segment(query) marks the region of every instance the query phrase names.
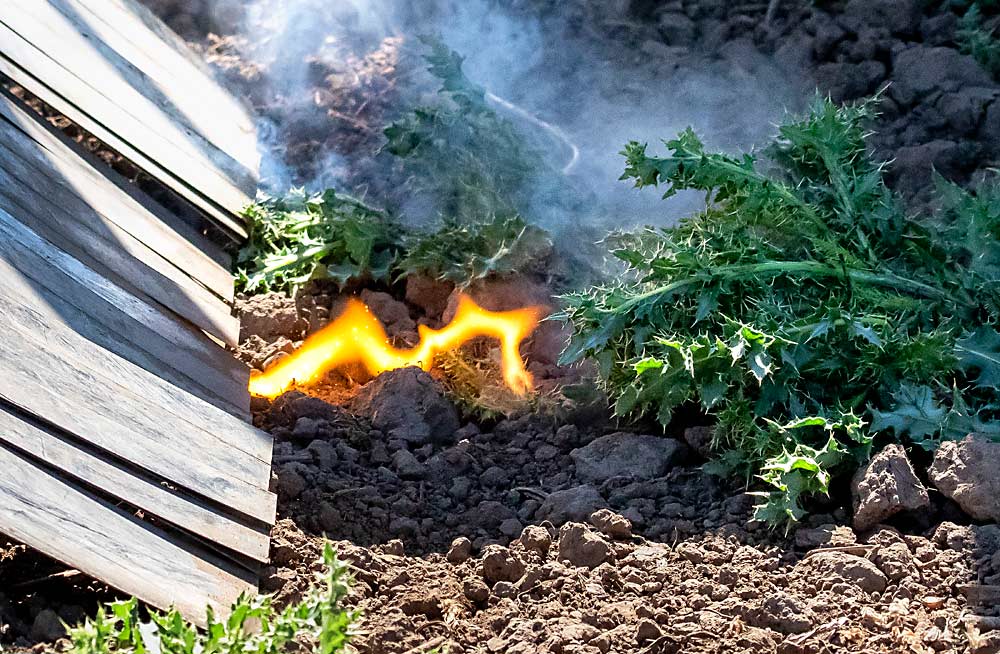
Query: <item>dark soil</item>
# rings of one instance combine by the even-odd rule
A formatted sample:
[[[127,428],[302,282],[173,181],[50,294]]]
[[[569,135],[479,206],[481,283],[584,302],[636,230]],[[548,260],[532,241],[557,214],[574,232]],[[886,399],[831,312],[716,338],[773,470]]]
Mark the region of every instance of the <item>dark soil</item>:
[[[751,520],[753,499],[741,479],[723,480],[701,472],[700,430],[660,432],[610,420],[603,403],[560,401],[545,411],[509,418],[473,419],[454,409],[438,381],[410,370],[383,374],[379,393],[363,392],[364,374],[333,374],[317,388],[254,404],[254,421],[275,436],[274,477],[281,520],[273,532],[272,565],[263,574],[261,589],[291,602],[312,580],[324,535],[353,566],[356,580],[350,601],[365,614],[353,646],[360,652],[545,652],[576,654],[699,652],[1000,652],[1000,629],[990,630],[1000,607],[969,605],[965,592],[968,584],[1000,584],[1000,526],[974,522],[932,489],[930,509],[901,513],[863,533],[851,529],[848,489],[843,488],[786,536]],[[956,11],[932,9],[915,0],[853,0],[847,3],[784,3],[770,25],[764,23],[765,2],[734,9],[724,2],[635,2],[593,6],[585,18],[565,26],[567,38],[587,38],[616,53],[609,62],[639,59],[650,72],[710,60],[749,76],[765,65],[804,74],[837,99],[861,98],[889,82],[877,139],[880,152],[896,158],[894,184],[919,203],[934,170],[966,183],[1000,160],[1000,85],[956,48]],[[252,96],[259,70],[240,57],[239,39],[231,34],[241,4],[148,0],[180,33],[198,42],[206,55],[285,131],[281,135],[287,157],[307,179],[330,153],[363,158],[393,106],[394,77],[408,65],[397,57],[398,42],[315,63],[313,71],[328,91],[313,102]],[[64,568],[16,545],[0,547],[0,643],[26,647],[56,638],[58,617],[72,622],[112,593],[80,575],[50,577]],[[254,368],[265,368],[336,314],[338,293],[313,287],[294,300],[268,295],[244,300],[241,358]],[[416,323],[440,321],[441,298],[397,288],[369,300],[405,310],[388,329],[400,343],[412,340]],[[553,365],[561,334],[548,333],[523,349],[539,382],[552,390],[586,376]],[[372,408],[378,401],[400,410],[394,422]]]

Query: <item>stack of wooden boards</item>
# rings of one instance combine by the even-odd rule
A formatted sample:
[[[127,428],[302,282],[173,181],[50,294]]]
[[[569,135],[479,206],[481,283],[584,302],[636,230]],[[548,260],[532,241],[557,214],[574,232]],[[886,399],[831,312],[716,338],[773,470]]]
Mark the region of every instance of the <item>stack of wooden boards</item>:
[[[266,561],[276,502],[269,490],[271,437],[249,425],[248,370],[224,347],[237,344],[239,324],[232,314],[233,284],[224,250],[195,225],[168,212],[4,90],[0,95],[0,532],[157,606],[175,605],[189,618],[203,623],[206,604],[223,615],[240,593],[256,591],[257,567]],[[128,0],[4,0],[0,5],[0,73],[99,138],[192,205],[235,240],[246,234],[238,213],[254,190],[258,164],[253,120],[154,17]]]

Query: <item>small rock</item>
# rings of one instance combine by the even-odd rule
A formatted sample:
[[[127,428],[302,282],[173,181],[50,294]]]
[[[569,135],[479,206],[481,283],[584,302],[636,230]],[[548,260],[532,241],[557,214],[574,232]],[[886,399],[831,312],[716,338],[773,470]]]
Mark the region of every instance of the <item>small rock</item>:
[[[538,516],[542,519],[548,520],[554,524],[559,525],[571,520],[578,521],[587,520],[592,513],[602,508],[607,508],[607,503],[594,486],[584,485],[550,493],[537,512]]]
[[[280,466],[277,470],[277,493],[284,501],[297,499],[307,487],[307,482],[305,478],[299,471],[303,467],[299,463],[291,463]]]
[[[325,471],[329,471],[335,468],[338,458],[336,449],[328,442],[324,440],[316,439],[309,444],[306,449],[313,455],[320,470]]]
[[[315,418],[303,416],[297,419],[291,433],[292,438],[299,441],[309,441],[314,440],[320,427],[323,423]]]
[[[50,609],[43,609],[36,616],[32,624],[30,632],[33,639],[43,642],[49,642],[54,641],[62,637],[66,634],[66,630],[61,620],[56,612]]]
[[[639,643],[643,643],[655,640],[662,636],[662,632],[658,625],[651,619],[646,618],[639,621],[637,628],[636,638]]]
[[[494,500],[484,500],[475,507],[465,512],[464,518],[467,524],[484,529],[489,530],[497,529],[506,520],[517,517],[515,511],[502,503]]]
[[[832,100],[836,102],[843,102],[856,99],[876,91],[881,82],[885,79],[886,71],[885,65],[878,61],[869,60],[858,63],[835,62],[822,64],[816,67],[814,74],[818,88],[823,92],[829,94]]]
[[[960,442],[947,441],[940,444],[928,473],[931,481],[946,497],[953,500],[969,515],[976,519],[1000,522],[1000,444],[975,435],[971,435]]]
[[[343,518],[340,512],[333,506],[326,502],[321,502],[317,518],[320,527],[325,533],[329,534],[334,532],[343,527]]]
[[[407,306],[394,298],[389,293],[373,291],[366,289],[360,293],[360,298],[370,310],[387,328],[387,332],[392,336],[397,332],[416,329],[416,325],[410,316]]]
[[[368,418],[374,427],[384,432],[391,438],[399,438],[413,445],[421,445],[433,442],[444,443],[450,441],[460,426],[457,409],[444,396],[444,390],[440,383],[427,373],[415,367],[408,367],[383,373],[363,387],[351,403],[351,410]]]
[[[565,560],[577,567],[585,567],[593,569],[611,557],[612,551],[609,544],[582,524],[578,523],[568,523],[561,528],[558,543],[560,559]]]
[[[399,539],[391,539],[383,546],[383,550],[386,554],[394,556],[404,556],[405,550],[403,541]]]
[[[691,449],[700,456],[707,459],[711,457],[712,453],[711,447],[714,436],[714,427],[708,426],[696,426],[685,429],[683,436],[684,440]]]
[[[922,13],[922,8],[919,0],[850,0],[844,10],[845,23],[852,25],[867,25],[882,29],[886,29],[895,34],[907,35],[914,34],[919,30]]]
[[[488,545],[483,549],[482,564],[483,568],[482,573],[484,578],[488,584],[493,584],[499,581],[516,582],[524,575],[525,565],[521,558],[509,549],[498,545]]]
[[[893,83],[888,92],[901,105],[908,106],[935,91],[952,91],[965,87],[992,87],[992,79],[973,58],[948,47],[932,47],[918,45],[903,50],[894,56],[892,77]]]
[[[820,547],[833,547],[853,545],[857,542],[856,535],[850,527],[831,524],[824,524],[814,528],[800,528],[795,533],[795,545],[804,549],[812,549]]]
[[[854,510],[853,527],[858,531],[866,531],[900,511],[920,509],[929,505],[929,497],[927,491],[916,476],[903,447],[897,444],[890,444],[875,456],[867,466],[857,471],[852,481],[852,494]]]
[[[480,482],[483,486],[495,488],[508,485],[510,478],[507,472],[502,468],[498,466],[491,466],[484,471],[480,476]]]
[[[490,594],[490,589],[482,579],[478,577],[467,577],[463,583],[463,591],[466,597],[472,602],[479,604],[487,601]]]
[[[463,563],[471,557],[472,547],[472,541],[465,537],[457,537],[452,543],[446,556],[448,562],[455,564]]]
[[[531,525],[524,528],[518,540],[522,547],[527,551],[532,551],[538,553],[544,558],[548,552],[552,543],[552,539],[547,529],[543,527]]]
[[[621,432],[604,436],[596,439],[584,447],[573,450],[570,454],[575,463],[577,475],[580,479],[590,482],[602,482],[615,477],[623,477],[641,480],[649,480],[664,476],[680,456],[683,446],[676,440],[650,435],[640,435]]]
[[[884,591],[888,583],[887,578],[875,564],[868,560],[845,552],[833,551],[825,551],[806,557],[795,566],[795,572],[802,574],[808,579],[823,580],[830,582],[837,580],[855,585],[867,593]]]
[[[516,518],[509,518],[501,522],[499,529],[501,533],[509,538],[514,539],[522,532],[523,526],[521,522]]]
[[[591,514],[590,519],[590,523],[607,536],[616,539],[629,539],[632,535],[632,523],[626,518],[608,509],[602,509]]]
[[[454,289],[454,285],[450,282],[438,280],[425,275],[408,275],[406,281],[405,297],[406,301],[422,309],[429,318],[437,318],[441,316],[447,307],[449,297]]]
[[[399,476],[404,479],[422,479],[426,477],[427,473],[427,468],[417,460],[413,453],[408,450],[399,450],[392,456],[392,464],[394,469]]]

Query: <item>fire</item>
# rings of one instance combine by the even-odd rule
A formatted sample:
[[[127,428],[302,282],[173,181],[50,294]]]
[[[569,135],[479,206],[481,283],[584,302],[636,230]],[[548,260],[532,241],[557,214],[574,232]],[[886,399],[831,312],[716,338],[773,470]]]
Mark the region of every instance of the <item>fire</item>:
[[[373,375],[389,370],[415,365],[429,371],[436,353],[452,350],[477,337],[491,337],[500,341],[502,372],[506,384],[517,393],[524,394],[533,388],[533,380],[518,352],[521,341],[532,333],[543,314],[542,307],[533,307],[495,313],[482,308],[466,295],[461,294],[454,319],[440,331],[419,325],[420,343],[412,349],[397,349],[389,343],[384,327],[363,303],[356,299],[349,300],[343,313],[328,325],[308,338],[299,349],[264,372],[251,376],[249,390],[253,395],[274,398],[295,385],[306,385],[319,379],[328,371],[344,365],[360,363]]]

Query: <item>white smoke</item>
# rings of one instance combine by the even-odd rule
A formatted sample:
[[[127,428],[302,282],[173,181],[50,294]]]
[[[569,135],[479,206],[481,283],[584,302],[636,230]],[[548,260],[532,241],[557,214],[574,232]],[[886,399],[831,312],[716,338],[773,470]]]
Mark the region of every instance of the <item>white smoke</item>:
[[[715,59],[668,48],[653,48],[624,38],[617,52],[575,25],[627,19],[627,3],[561,2],[544,12],[509,8],[495,0],[428,0],[418,3],[395,0],[255,0],[247,5],[242,33],[253,47],[253,56],[266,65],[273,95],[291,98],[308,94],[310,60],[331,43],[348,43],[359,48],[373,47],[387,36],[402,36],[411,48],[418,48],[417,35],[435,33],[466,58],[466,75],[492,92],[498,112],[561,143],[564,164],[577,157],[567,173],[601,200],[589,215],[569,217],[538,207],[538,215],[528,217],[551,228],[570,227],[564,222],[585,221],[592,227],[627,227],[643,224],[667,224],[695,207],[702,200],[683,195],[665,204],[654,190],[637,191],[618,179],[624,164],[618,152],[627,141],[649,142],[652,152],[664,152],[659,143],[691,125],[712,147],[735,152],[766,140],[785,111],[801,108],[801,87],[764,58],[744,55]],[[273,189],[291,184],[295,178],[284,166],[279,130],[265,122],[261,130],[265,153],[264,176]],[[316,188],[344,181],[350,162],[330,151],[319,173],[306,184]]]

